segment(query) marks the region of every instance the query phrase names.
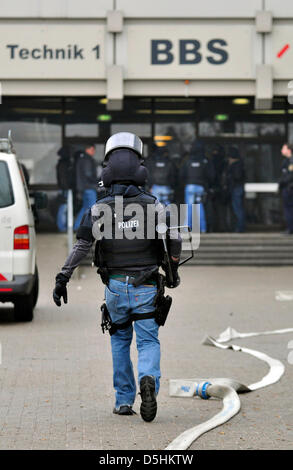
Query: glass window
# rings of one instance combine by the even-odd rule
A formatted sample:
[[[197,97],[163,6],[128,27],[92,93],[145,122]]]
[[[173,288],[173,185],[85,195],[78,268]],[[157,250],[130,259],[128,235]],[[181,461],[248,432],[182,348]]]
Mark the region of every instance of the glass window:
[[[268,123],[261,123],[260,126],[260,136],[284,136],[285,134],[286,129],[285,127],[285,123],[281,123],[272,122]]]
[[[245,146],[244,155],[245,170],[246,182],[257,182],[259,181],[258,174],[258,165],[259,149],[259,145],[257,144],[249,144]]]
[[[244,122],[236,122],[235,125],[235,134],[238,136],[249,138],[256,137],[258,136],[258,124],[254,122],[248,122],[242,121]]]
[[[89,123],[66,123],[65,126],[65,136],[68,137],[98,137],[99,135],[99,125],[94,123],[93,124]]]
[[[17,155],[21,162],[24,163],[30,174],[30,183],[56,183],[56,173],[55,168],[57,161],[57,152],[62,144],[62,112],[61,99],[14,98],[12,99],[4,98],[0,110],[0,136],[7,136],[8,131],[12,129],[12,138]]]
[[[289,122],[288,125],[288,141],[291,143],[293,143],[293,122]]]
[[[130,132],[135,134],[142,138],[145,137],[151,137],[152,135],[151,124],[149,123],[118,123],[116,124],[112,124],[111,127],[111,135],[118,132]]]
[[[155,132],[154,139],[156,142],[160,142],[165,143],[169,151],[171,158],[179,160],[185,153],[189,151],[193,142],[195,138],[196,131],[195,130],[195,123],[191,122],[169,122],[165,123],[155,123]]]
[[[7,163],[3,161],[0,161],[0,208],[3,208],[11,205],[14,204],[13,190],[12,189],[11,181],[8,168]]]

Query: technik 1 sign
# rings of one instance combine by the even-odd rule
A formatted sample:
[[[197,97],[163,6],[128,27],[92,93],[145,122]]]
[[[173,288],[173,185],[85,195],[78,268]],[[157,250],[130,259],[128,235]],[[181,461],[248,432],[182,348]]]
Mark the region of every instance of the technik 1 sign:
[[[132,79],[244,79],[253,79],[257,41],[253,41],[254,30],[252,26],[242,25],[217,25],[213,24],[195,26],[178,24],[171,25],[163,24],[150,26],[128,25],[127,30],[127,53],[128,59],[127,78]]]
[[[24,23],[11,21],[0,22],[0,79],[98,79],[105,78],[104,48],[105,26],[98,23],[77,21],[73,22],[58,22],[52,21],[44,22],[28,21]]]

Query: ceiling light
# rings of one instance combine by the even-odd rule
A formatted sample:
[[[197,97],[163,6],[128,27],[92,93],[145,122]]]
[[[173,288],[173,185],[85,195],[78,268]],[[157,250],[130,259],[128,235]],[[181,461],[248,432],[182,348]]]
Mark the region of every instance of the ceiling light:
[[[196,111],[192,110],[187,110],[189,109],[181,110],[175,110],[169,109],[170,110],[157,109],[159,110],[155,110],[155,114],[192,114]]]
[[[173,137],[171,136],[165,135],[165,136],[163,135],[161,136],[154,136],[154,140],[157,141],[168,141],[173,140]]]
[[[285,110],[279,110],[281,109],[277,110],[277,109],[275,110],[252,110],[251,113],[256,114],[285,114]]]
[[[250,100],[246,98],[236,98],[232,100],[233,104],[240,105],[244,105],[249,104]]]

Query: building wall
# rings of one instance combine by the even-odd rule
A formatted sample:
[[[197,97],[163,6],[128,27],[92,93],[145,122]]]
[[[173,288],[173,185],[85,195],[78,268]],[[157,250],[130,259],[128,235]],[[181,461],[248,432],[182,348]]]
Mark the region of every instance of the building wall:
[[[179,2],[170,0],[149,0],[145,3],[134,0],[50,0],[2,0],[0,7],[0,77],[3,95],[83,96],[107,95],[110,109],[122,107],[123,96],[223,96],[244,95],[256,97],[256,108],[270,108],[272,95],[288,95],[288,83],[293,77],[293,0],[247,0],[243,2],[232,0],[183,0]]]

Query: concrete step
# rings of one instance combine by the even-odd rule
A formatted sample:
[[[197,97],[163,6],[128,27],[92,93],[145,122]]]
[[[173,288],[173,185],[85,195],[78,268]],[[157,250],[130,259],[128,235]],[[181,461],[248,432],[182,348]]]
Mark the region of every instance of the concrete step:
[[[293,265],[293,237],[289,235],[283,235],[279,233],[251,233],[239,234],[223,233],[221,234],[201,234],[199,250],[195,250],[195,257],[188,263],[198,265],[227,265],[274,266],[284,266]]]
[[[245,245],[238,246],[232,245],[219,245],[221,246],[213,245],[200,245],[199,249],[195,251],[201,254],[202,253],[229,253],[233,254],[234,253],[238,254],[239,252],[244,253],[283,253],[287,254],[291,252],[293,253],[293,247],[284,246],[282,245],[278,246],[274,245],[263,245],[257,244],[259,245],[253,245],[249,246]]]

